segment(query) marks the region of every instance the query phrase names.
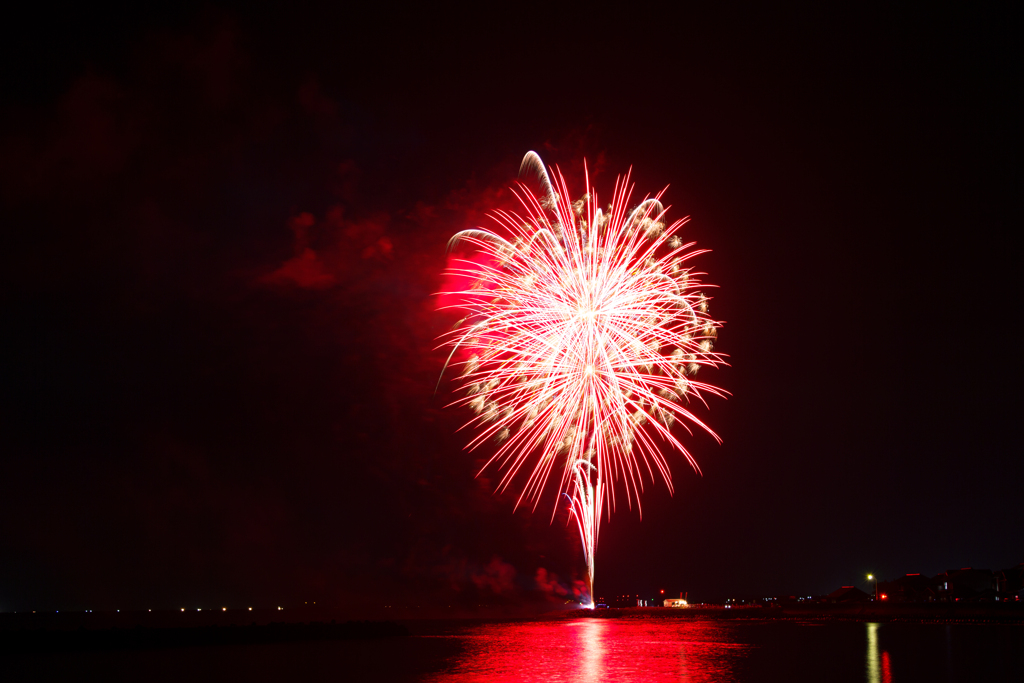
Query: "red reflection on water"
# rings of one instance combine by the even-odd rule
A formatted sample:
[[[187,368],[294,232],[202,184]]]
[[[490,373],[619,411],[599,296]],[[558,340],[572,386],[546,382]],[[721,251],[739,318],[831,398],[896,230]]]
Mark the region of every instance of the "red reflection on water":
[[[469,630],[463,635],[465,650],[449,670],[431,680],[456,682],[485,681],[557,681],[574,682],[595,681],[666,681],[694,683],[735,681],[736,662],[747,654],[748,646],[736,642],[731,624],[699,621],[578,619],[562,621],[483,625]]]
[[[883,651],[881,655],[881,673],[882,683],[892,683],[892,674],[891,669],[890,656],[887,651]]]

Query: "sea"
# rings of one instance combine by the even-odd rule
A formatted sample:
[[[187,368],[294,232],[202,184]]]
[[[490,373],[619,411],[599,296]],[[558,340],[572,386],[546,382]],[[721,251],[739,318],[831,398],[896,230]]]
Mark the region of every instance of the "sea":
[[[888,623],[835,620],[599,618],[566,618],[529,621],[483,622],[453,622],[413,625],[410,636],[364,640],[342,640],[119,651],[76,651],[33,653],[7,658],[5,680],[202,681],[422,681],[431,683],[512,682],[620,683],[639,682],[719,683],[767,681],[845,683],[906,683],[912,681],[1024,681],[1024,625],[972,623]]]

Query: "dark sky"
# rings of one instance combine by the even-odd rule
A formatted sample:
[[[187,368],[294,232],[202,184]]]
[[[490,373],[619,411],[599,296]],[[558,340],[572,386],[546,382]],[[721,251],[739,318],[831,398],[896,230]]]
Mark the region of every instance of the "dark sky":
[[[532,600],[570,588],[583,571],[577,537],[562,515],[549,525],[554,491],[537,512],[512,512],[513,496],[493,495],[493,477],[473,478],[486,451],[467,453],[449,383],[432,395],[443,361],[433,341],[453,320],[433,309],[450,234],[485,222],[484,210],[503,203],[524,152],[533,148],[576,180],[585,155],[603,193],[632,165],[639,192],[667,190],[673,217],[693,216],[684,234],[712,251],[698,262],[717,286],[711,312],[726,323],[717,344],[732,365],[706,376],[734,395],[700,413],[725,440],[691,439],[703,477],[671,455],[676,493],[648,486],[643,519],[623,508],[603,527],[597,562],[598,593],[686,590],[698,598],[826,592],[872,571],[885,577],[965,566],[1003,568],[1024,560],[1019,432],[1021,405],[1019,219],[1019,58],[1010,13],[733,10],[714,16],[620,6],[614,14],[511,4],[446,13],[359,9],[332,2],[330,10],[177,4],[171,9],[85,9],[52,2],[3,27],[0,101],[0,222],[2,226],[0,398],[0,610],[276,604],[313,600],[355,608],[411,598],[434,604]]]

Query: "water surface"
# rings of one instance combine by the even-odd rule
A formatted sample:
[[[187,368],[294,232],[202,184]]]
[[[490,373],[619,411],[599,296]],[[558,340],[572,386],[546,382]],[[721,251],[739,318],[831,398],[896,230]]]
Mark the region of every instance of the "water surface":
[[[489,624],[471,627],[447,636],[460,642],[462,649],[441,671],[424,678],[433,682],[467,683],[481,681],[559,681],[568,683],[637,681],[690,683],[768,681],[808,681],[888,683],[895,681],[969,681],[1024,680],[1024,625],[953,625],[757,620],[621,619],[591,619]]]
[[[584,618],[492,623],[445,622],[408,622],[415,636],[362,640],[330,640],[249,645],[10,653],[3,663],[3,680],[22,681],[83,680],[164,682],[197,681],[426,681],[431,683],[512,682],[620,683],[633,681],[743,683],[762,681],[887,683],[969,681],[1024,681],[1024,625],[958,625],[750,619],[642,618],[615,619]]]

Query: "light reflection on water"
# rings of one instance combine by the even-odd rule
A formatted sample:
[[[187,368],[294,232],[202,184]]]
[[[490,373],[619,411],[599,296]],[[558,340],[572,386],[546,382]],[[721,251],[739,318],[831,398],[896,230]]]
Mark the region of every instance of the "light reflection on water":
[[[866,678],[868,683],[892,683],[890,656],[888,652],[883,649],[879,655],[878,635],[879,623],[869,622],[864,624],[867,630],[867,647]]]
[[[672,681],[685,683],[736,682],[736,666],[751,646],[735,642],[732,624],[709,621],[690,621],[578,619],[562,621],[483,625],[465,633],[465,651],[447,672],[430,679],[439,682],[512,681],[562,681],[569,683],[596,681]]]
[[[455,639],[461,652],[432,670],[440,672],[424,679],[436,683],[537,681],[614,683],[636,681],[698,683],[781,681],[788,683],[889,683],[922,680],[937,682],[1024,680],[1024,623],[992,624],[865,623],[841,620],[654,618],[623,617],[500,623],[457,627],[440,637]]]

